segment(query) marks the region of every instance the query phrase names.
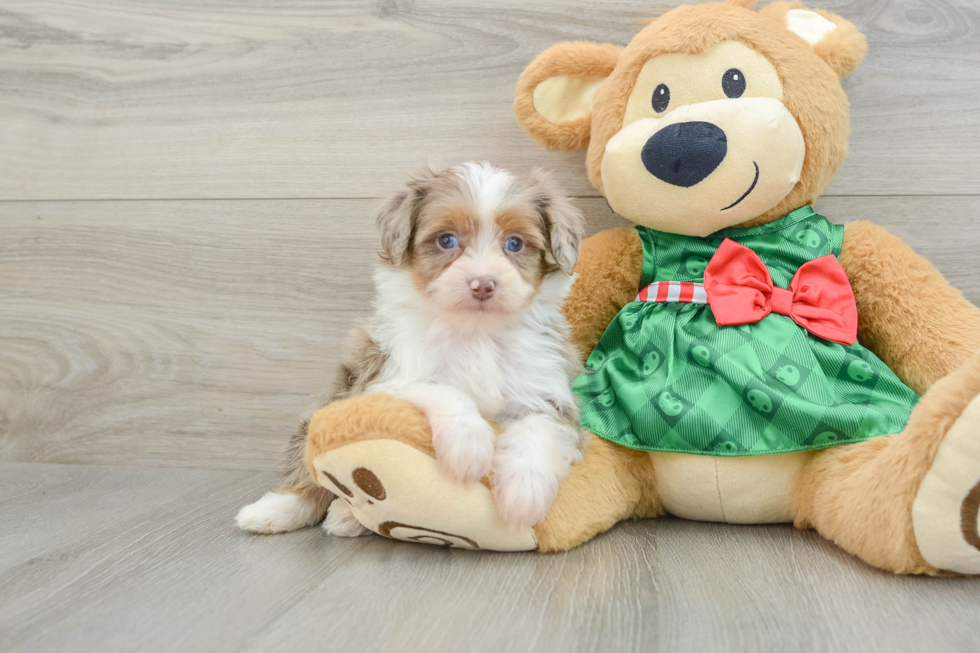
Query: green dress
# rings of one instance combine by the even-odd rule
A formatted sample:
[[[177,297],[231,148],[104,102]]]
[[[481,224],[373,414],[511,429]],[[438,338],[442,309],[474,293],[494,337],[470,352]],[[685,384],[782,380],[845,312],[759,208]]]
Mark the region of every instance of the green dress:
[[[846,346],[819,339],[783,315],[771,314],[754,324],[718,327],[709,304],[657,303],[634,301],[627,305],[610,324],[572,387],[580,400],[582,426],[601,437],[633,449],[724,456],[746,456],[818,449],[901,432],[918,397],[884,363],[858,343]],[[726,229],[705,238],[676,235],[637,227],[644,248],[641,288],[655,281],[703,282],[703,269],[726,237],[752,249],[768,267],[775,285],[786,289],[799,266],[826,254],[840,255],[844,229],[805,206],[773,223],[745,229]]]

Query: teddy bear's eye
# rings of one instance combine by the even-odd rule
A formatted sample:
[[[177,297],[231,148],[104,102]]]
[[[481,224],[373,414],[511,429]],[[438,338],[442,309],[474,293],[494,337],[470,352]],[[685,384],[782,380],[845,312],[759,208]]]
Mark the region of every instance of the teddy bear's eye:
[[[658,113],[665,111],[670,101],[670,90],[665,84],[661,83],[655,88],[652,99],[652,108]]]
[[[722,88],[728,98],[737,98],[743,95],[746,87],[746,83],[744,75],[738,68],[731,68],[724,73],[722,80]]]

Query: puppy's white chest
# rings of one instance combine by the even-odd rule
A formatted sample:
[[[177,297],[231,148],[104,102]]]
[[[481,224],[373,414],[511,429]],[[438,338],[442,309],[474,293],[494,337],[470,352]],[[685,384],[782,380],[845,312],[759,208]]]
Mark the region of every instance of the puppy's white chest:
[[[481,414],[485,417],[492,417],[498,414],[508,401],[505,381],[507,373],[504,356],[505,352],[493,342],[487,339],[445,341],[437,345],[437,357],[435,374],[437,382],[445,383],[461,389],[476,402]]]

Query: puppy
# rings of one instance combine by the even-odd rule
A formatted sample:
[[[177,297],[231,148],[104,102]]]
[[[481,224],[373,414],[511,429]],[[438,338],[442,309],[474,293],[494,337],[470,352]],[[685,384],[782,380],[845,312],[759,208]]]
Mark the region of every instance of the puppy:
[[[493,470],[495,503],[506,522],[526,528],[543,520],[571,463],[581,460],[578,410],[569,385],[581,367],[562,312],[584,231],[582,216],[539,170],[520,178],[484,163],[468,163],[444,170],[422,169],[381,206],[375,217],[381,236],[382,262],[376,273],[377,299],[374,316],[355,331],[353,358],[340,368],[332,401],[367,392],[381,392],[413,402],[429,418],[437,460],[448,473],[462,483],[475,483]],[[242,509],[238,516],[239,527],[254,532],[280,532],[314,524],[327,514],[324,529],[333,534],[351,536],[364,533],[345,502],[336,500],[310,478],[303,463],[305,425],[292,443],[287,479],[279,490]],[[504,430],[497,436],[486,419],[496,420]]]

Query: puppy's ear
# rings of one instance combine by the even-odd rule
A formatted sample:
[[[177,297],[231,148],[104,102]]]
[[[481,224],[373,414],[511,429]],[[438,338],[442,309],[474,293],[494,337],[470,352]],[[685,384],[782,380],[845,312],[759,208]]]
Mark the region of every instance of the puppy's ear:
[[[411,174],[405,186],[392,194],[376,209],[374,217],[380,236],[382,249],[381,258],[397,267],[407,262],[418,220],[419,213],[424,203],[432,182],[438,177],[440,171],[427,165]]]
[[[581,213],[555,183],[548,173],[536,168],[527,176],[532,192],[532,201],[543,222],[550,248],[550,255],[565,274],[572,274],[578,258],[582,240],[585,234],[584,218]]]

